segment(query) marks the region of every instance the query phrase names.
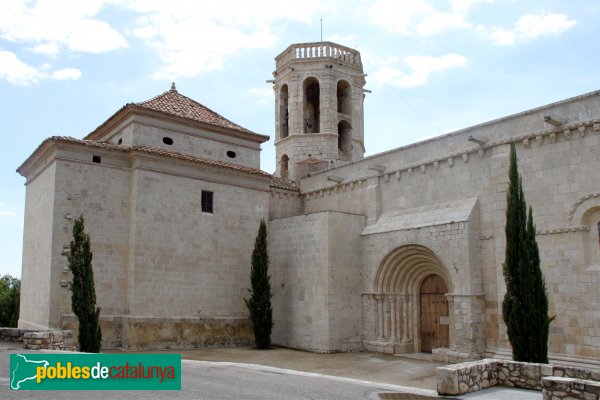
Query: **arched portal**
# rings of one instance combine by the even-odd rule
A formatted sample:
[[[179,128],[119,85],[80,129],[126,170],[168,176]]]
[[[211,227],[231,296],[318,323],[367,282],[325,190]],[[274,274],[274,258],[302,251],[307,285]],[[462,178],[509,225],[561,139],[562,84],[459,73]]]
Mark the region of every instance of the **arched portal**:
[[[452,293],[453,284],[452,277],[441,259],[428,247],[416,244],[399,246],[383,258],[375,277],[374,285],[375,315],[373,319],[376,342],[393,349],[394,353],[403,353],[419,351],[431,352],[433,348],[451,346],[451,315],[445,294]]]

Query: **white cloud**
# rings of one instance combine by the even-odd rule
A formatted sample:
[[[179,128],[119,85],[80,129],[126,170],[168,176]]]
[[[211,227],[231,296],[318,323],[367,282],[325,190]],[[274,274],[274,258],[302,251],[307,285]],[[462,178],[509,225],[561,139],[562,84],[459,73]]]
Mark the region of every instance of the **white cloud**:
[[[387,30],[394,33],[408,34],[411,30],[415,19],[419,18],[420,16],[433,13],[434,9],[427,1],[419,0],[413,0],[405,2],[399,2],[396,0],[378,0],[373,2],[367,12],[367,17],[370,22]]]
[[[493,28],[489,35],[493,43],[497,45],[503,45],[507,46],[532,39],[542,36],[557,35],[567,31],[576,25],[576,20],[571,20],[564,14],[544,14],[540,15],[528,14],[520,17],[512,30],[501,29],[496,27]]]
[[[55,71],[51,73],[41,71],[39,69],[29,65],[19,59],[15,53],[8,51],[0,50],[0,79],[6,80],[10,83],[18,85],[27,85],[32,84],[44,79],[53,79],[57,80],[70,79],[80,79],[81,73],[78,69],[72,68],[68,68]],[[45,63],[40,69],[45,69],[50,67]]]
[[[381,84],[391,84],[401,87],[411,87],[423,85],[427,83],[429,76],[433,73],[443,71],[452,68],[464,66],[468,60],[463,56],[452,53],[436,57],[430,56],[416,56],[416,55],[405,57],[402,61],[408,66],[411,71],[407,73],[402,69],[395,67],[390,63],[376,70],[373,76],[374,81]]]
[[[30,66],[18,59],[18,57],[12,52],[0,50],[0,79],[4,79],[13,84],[24,85],[34,83],[44,78],[46,74],[39,71],[35,68]]]
[[[465,20],[465,16],[458,13],[451,13],[439,12],[426,16],[416,28],[417,32],[424,36],[429,36],[437,34],[447,30],[459,28],[469,28],[473,25]]]
[[[93,18],[104,7],[105,1],[99,0],[39,0],[35,2],[23,0],[3,0],[0,4],[0,37],[13,42],[31,44],[34,52],[47,55],[55,56],[63,50],[74,52],[100,53],[128,46],[124,37],[107,23]]]
[[[209,71],[220,69],[226,61],[247,49],[268,48],[276,44],[277,36],[270,30],[274,23],[284,19],[306,23],[316,20],[317,13],[324,10],[324,6],[317,0],[290,3],[273,0],[254,2],[235,0],[224,0],[217,2],[192,2],[185,0],[172,0],[167,2],[162,0],[148,1],[123,1],[122,5],[140,14],[130,34],[142,40],[157,52],[163,64],[152,76],[156,79],[172,79],[193,76]]]
[[[68,80],[66,79],[78,80],[82,75],[80,70],[75,68],[66,68],[60,70],[54,71],[51,75],[52,79],[59,80]]]
[[[415,32],[424,36],[431,36],[448,30],[462,28],[472,28],[473,24],[467,20],[468,15],[472,8],[479,3],[490,3],[494,0],[452,0],[447,3],[449,10],[438,8],[441,3],[424,0],[415,0],[408,2],[400,2],[393,0],[375,0],[367,11],[367,19],[373,24],[395,33],[408,34]]]

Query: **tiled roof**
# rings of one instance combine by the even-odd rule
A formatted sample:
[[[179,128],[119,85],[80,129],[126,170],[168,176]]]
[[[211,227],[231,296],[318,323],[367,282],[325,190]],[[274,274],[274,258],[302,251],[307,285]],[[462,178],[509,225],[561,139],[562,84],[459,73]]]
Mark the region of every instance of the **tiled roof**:
[[[234,133],[240,133],[247,138],[251,138],[256,141],[263,142],[268,140],[269,136],[256,133],[236,124],[194,100],[179,93],[173,84],[170,90],[163,93],[148,100],[136,103],[127,103],[93,131],[84,138],[87,139],[97,139],[102,135],[98,132],[103,132],[105,127],[110,126],[110,123],[114,121],[128,110],[133,111],[137,110],[141,111],[145,110],[163,113],[173,116],[210,125],[218,128],[222,128]]]
[[[293,191],[299,191],[299,187],[297,183],[289,180],[283,179],[273,176],[272,179],[270,186],[276,188],[288,190]]]
[[[139,107],[161,112],[213,125],[246,133],[257,134],[232,122],[219,114],[190,98],[180,94],[173,86],[172,89],[149,100],[133,104]]]
[[[271,177],[271,175],[261,170],[240,165],[215,160],[211,160],[172,151],[163,150],[141,145],[129,146],[91,140],[83,140],[70,137],[58,136],[55,136],[45,139],[23,164],[17,170],[18,173],[32,159],[39,150],[49,143],[60,143],[75,144],[124,153],[143,153],[156,155],[208,165],[236,171],[251,174],[267,177]]]

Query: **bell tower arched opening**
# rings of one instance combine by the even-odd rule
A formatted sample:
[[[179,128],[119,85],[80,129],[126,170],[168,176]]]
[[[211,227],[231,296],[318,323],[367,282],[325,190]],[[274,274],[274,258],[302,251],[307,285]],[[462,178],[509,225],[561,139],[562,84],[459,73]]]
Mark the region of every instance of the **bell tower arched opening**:
[[[351,115],[352,103],[352,98],[351,87],[349,83],[344,80],[340,80],[337,84],[337,112],[349,115]]]
[[[280,177],[283,179],[289,179],[289,157],[285,154],[281,157],[280,164]]]
[[[338,125],[338,153],[347,160],[350,161],[352,160],[352,129],[350,125],[347,121],[343,120]]]
[[[304,114],[304,133],[320,133],[320,87],[319,82],[315,77],[310,77],[305,80],[303,84],[304,94],[304,100],[303,104]]]
[[[288,100],[289,96],[288,89],[288,85],[284,84],[280,89],[279,98],[279,103],[280,111],[279,109],[280,132],[280,139],[286,138],[289,134],[289,113]]]

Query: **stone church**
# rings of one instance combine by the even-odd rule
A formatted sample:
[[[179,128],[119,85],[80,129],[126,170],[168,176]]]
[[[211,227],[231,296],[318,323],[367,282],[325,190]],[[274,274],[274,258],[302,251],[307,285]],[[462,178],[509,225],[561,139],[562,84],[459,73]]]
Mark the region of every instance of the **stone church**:
[[[545,279],[555,320],[550,327],[550,359],[560,362],[600,366],[600,252],[597,226],[600,220],[600,90],[364,158],[364,73],[358,51],[330,42],[294,44],[277,56],[274,75],[276,172],[272,175],[259,169],[260,146],[269,138],[246,129],[178,92],[176,87],[149,100],[125,105],[83,139],[50,136],[17,170],[26,180],[26,199],[20,328],[72,328],[77,324],[70,307],[69,275],[64,254],[69,251],[73,219],[83,213],[92,244],[98,306],[102,307],[103,348],[144,349],[247,345],[254,341],[243,299],[249,286],[250,258],[260,219],[268,220],[269,247],[274,317],[273,344],[318,352],[371,351],[393,354],[431,352],[437,360],[458,361],[491,356],[510,357],[510,349],[502,317],[505,208],[510,144],[516,143],[527,203],[533,207]]]

